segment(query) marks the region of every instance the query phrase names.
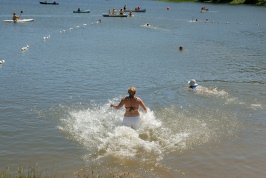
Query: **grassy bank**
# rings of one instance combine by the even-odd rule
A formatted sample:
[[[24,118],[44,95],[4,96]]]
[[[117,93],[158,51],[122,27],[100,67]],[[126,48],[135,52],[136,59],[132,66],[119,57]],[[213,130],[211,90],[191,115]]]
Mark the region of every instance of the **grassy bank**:
[[[200,2],[197,0],[160,0],[158,1],[171,2]]]
[[[76,172],[71,175],[57,175],[56,171],[52,169],[51,171],[44,170],[40,170],[37,165],[33,165],[35,166],[24,167],[22,166],[18,166],[16,170],[10,169],[8,166],[5,170],[0,170],[0,178],[58,178],[56,177],[62,178],[66,178],[70,177],[70,178],[74,177],[79,178],[135,178],[140,176],[136,175],[135,175],[128,172],[111,172],[105,171],[107,172],[92,171],[94,170],[84,168]]]

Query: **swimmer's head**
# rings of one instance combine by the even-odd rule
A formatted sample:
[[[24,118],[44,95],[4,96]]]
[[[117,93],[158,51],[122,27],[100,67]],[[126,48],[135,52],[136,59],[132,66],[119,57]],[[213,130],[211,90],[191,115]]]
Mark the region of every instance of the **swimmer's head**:
[[[198,86],[198,84],[197,84],[195,79],[190,79],[192,80],[188,81],[188,83],[190,87],[193,86]]]
[[[136,88],[132,86],[130,86],[128,90],[129,97],[130,96],[134,96],[136,93]]]

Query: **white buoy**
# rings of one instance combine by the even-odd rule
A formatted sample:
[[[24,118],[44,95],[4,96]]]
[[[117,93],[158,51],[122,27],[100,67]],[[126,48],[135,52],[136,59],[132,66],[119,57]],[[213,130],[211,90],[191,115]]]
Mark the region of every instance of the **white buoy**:
[[[5,62],[5,60],[0,60],[0,64],[6,63]]]
[[[21,51],[24,51],[28,49],[29,47],[29,45],[25,45],[27,46],[21,48]]]
[[[46,39],[50,39],[50,35],[43,37],[44,42]]]

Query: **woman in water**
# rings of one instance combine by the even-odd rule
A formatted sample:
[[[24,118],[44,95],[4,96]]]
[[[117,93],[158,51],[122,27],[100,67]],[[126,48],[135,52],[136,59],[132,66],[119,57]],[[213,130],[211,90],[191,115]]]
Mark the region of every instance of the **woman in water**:
[[[114,107],[115,109],[119,109],[123,106],[125,106],[126,111],[125,112],[123,121],[122,125],[130,127],[136,130],[137,129],[139,128],[140,123],[141,119],[140,118],[140,114],[138,110],[140,105],[144,111],[147,112],[147,108],[144,103],[141,99],[135,96],[136,92],[136,88],[132,86],[130,88],[129,86],[128,92],[129,96],[127,96],[121,99],[120,103],[117,105],[111,104],[111,107]]]

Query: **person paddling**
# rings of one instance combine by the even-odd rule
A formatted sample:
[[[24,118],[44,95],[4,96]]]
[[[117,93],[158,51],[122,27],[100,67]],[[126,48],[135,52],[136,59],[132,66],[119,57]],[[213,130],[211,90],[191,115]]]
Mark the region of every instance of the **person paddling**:
[[[13,21],[17,21],[19,19],[19,15],[18,17],[14,11],[13,16]]]

